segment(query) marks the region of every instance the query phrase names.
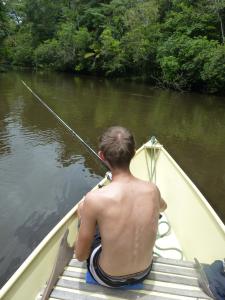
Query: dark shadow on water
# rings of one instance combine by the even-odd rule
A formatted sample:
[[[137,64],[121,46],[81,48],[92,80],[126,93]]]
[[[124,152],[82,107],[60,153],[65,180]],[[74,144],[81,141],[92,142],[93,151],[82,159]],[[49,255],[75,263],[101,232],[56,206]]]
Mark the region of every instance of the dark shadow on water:
[[[14,234],[19,243],[24,245],[27,249],[32,250],[39,244],[38,240],[44,238],[44,236],[41,236],[43,232],[48,232],[51,228],[50,224],[52,224],[60,220],[59,215],[55,212],[48,214],[43,212],[42,214],[39,212],[33,212],[26,220],[22,225],[18,227]]]

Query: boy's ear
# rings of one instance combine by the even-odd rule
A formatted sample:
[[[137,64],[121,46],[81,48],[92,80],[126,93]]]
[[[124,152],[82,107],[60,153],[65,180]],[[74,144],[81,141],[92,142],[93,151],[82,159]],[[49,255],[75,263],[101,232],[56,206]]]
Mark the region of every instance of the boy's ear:
[[[98,156],[99,156],[101,160],[105,161],[105,159],[104,155],[102,151],[100,151],[98,152]]]
[[[108,161],[107,162],[102,151],[100,151],[99,150],[98,155],[100,158],[102,160],[109,170],[111,170],[112,169]]]

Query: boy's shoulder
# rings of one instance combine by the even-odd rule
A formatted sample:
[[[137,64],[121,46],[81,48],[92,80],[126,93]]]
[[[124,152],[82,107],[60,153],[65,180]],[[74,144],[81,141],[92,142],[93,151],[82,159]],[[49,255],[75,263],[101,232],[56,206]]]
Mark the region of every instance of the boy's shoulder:
[[[106,186],[99,189],[93,190],[92,190],[86,194],[85,198],[85,202],[89,204],[89,205],[100,206],[104,203],[103,202],[105,203],[105,200],[110,198],[110,195],[109,188]]]
[[[137,179],[137,186],[139,183],[140,187],[148,189],[150,191],[154,192],[158,192],[159,190],[159,189],[155,183],[148,181],[140,179]]]

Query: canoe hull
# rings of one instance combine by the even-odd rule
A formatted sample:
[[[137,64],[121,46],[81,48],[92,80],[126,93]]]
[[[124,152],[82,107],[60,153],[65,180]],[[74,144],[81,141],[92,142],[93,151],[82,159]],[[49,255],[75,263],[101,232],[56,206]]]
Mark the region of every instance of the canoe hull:
[[[148,142],[138,150],[131,164],[131,170],[134,175],[144,180],[155,180],[160,189],[162,196],[166,201],[168,205],[166,215],[181,245],[186,259],[193,260],[196,256],[200,262],[210,263],[216,259],[221,259],[224,257],[225,241],[225,228],[223,224],[201,193],[161,145],[158,144],[153,146]],[[77,218],[76,214],[77,208],[77,204],[56,226],[45,238],[0,291],[0,299],[5,300],[37,299],[37,296],[44,286],[50,275],[55,259],[61,239],[67,228],[69,229],[68,243],[72,246],[76,238],[77,232]],[[109,184],[106,178],[100,183],[103,184]]]

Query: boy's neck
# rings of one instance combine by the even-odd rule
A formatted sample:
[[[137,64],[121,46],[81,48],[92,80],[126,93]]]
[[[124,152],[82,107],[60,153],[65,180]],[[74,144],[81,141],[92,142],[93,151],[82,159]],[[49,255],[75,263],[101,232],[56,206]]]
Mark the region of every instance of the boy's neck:
[[[130,171],[129,168],[124,169],[124,168],[122,169],[118,168],[114,168],[111,170],[112,176],[112,181],[117,181],[126,180],[132,177],[133,177],[133,176]]]

